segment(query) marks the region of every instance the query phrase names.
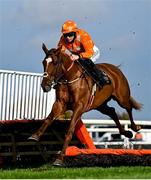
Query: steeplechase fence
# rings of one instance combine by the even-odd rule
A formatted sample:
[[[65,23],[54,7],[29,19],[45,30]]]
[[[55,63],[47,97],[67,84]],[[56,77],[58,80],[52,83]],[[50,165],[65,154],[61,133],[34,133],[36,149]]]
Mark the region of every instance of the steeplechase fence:
[[[41,126],[45,118],[50,112],[53,104],[55,100],[55,92],[56,91],[52,90],[48,93],[44,93],[41,88],[40,83],[41,85],[42,75],[43,74],[14,71],[10,71],[0,70],[0,167],[4,165],[7,162],[22,163],[23,161],[28,162],[33,162],[33,159],[38,160],[42,159],[46,162],[55,157],[59,152],[61,150],[69,123],[69,120],[56,120],[47,130],[40,142],[30,142],[27,140],[29,136]],[[81,129],[79,133],[82,139],[77,138],[77,134],[74,134],[72,141],[70,145],[75,145],[81,149],[85,148],[85,142],[88,141],[91,145],[93,142],[91,138],[93,138],[94,142],[94,145],[99,146],[105,150],[102,152],[107,153],[106,149],[114,146],[122,148],[131,148],[130,145],[145,145],[145,142],[130,142],[128,138],[125,138],[123,142],[99,142],[99,139],[95,139],[92,134],[97,134],[107,132],[119,132],[112,120],[83,120],[91,137],[83,140],[84,135],[86,131],[82,134],[82,129],[78,127],[77,130]],[[87,164],[91,166],[96,165],[102,165],[108,157],[102,158],[103,156],[95,156],[96,162],[94,160],[94,155],[101,152],[97,149],[93,152],[89,152],[92,148],[86,147],[90,149],[82,150],[75,148],[67,150],[69,156],[73,156],[72,152],[79,153],[88,153],[87,158],[80,156],[79,160],[75,157],[73,157],[74,163],[68,159],[68,164],[71,166],[75,164],[75,159],[78,163],[77,166],[81,166],[82,158],[86,160],[83,165]],[[136,123],[141,125],[142,127],[141,133],[151,133],[151,123],[146,121],[137,121]],[[144,165],[151,165],[151,151],[147,151],[147,156],[142,156],[145,158]],[[126,129],[130,129],[130,125],[128,121],[121,121],[121,123]],[[139,163],[134,160],[134,165],[141,164],[143,159],[139,157]],[[112,152],[109,152],[110,160],[112,156]],[[151,142],[147,142],[146,145],[151,145]],[[124,158],[122,162],[126,161],[124,154]],[[118,159],[112,158],[114,162]],[[118,156],[119,162],[121,162],[121,159]],[[115,154],[118,152],[114,150]],[[89,158],[93,155],[92,159]],[[142,154],[142,151],[138,153]],[[93,162],[90,165],[89,162]],[[83,128],[86,129],[84,125]],[[95,162],[97,164],[92,164]],[[127,153],[125,150],[124,153]]]

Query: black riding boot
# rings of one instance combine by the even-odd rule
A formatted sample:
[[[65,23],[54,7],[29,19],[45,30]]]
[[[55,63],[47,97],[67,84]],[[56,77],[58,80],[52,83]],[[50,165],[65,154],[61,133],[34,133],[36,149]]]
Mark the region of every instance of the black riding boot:
[[[94,80],[100,87],[102,87],[106,84],[110,84],[111,82],[109,78],[102,70],[97,68],[97,66],[91,61],[93,60],[87,59],[79,59],[79,62],[80,64],[85,70]]]
[[[97,77],[96,76],[96,80],[98,80],[100,86],[104,86],[106,84],[110,84],[111,82],[108,76],[100,69],[99,69],[95,66],[94,65],[93,70],[95,73]]]

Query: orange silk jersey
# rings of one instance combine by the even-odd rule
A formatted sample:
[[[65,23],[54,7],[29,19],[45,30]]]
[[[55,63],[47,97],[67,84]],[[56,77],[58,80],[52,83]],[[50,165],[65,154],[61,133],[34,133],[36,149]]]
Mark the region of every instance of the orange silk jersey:
[[[81,58],[91,58],[93,56],[94,52],[93,50],[94,44],[89,34],[85,31],[81,29],[76,29],[76,37],[73,43],[67,43],[65,40],[63,36],[62,35],[58,44],[58,48],[59,47],[61,46],[62,50],[62,52],[70,56],[72,52],[73,53],[80,55]]]

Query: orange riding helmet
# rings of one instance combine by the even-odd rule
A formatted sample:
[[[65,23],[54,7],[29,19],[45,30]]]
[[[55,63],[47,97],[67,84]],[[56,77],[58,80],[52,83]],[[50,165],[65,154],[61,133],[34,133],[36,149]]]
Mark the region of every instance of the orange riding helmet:
[[[62,27],[62,33],[64,34],[72,32],[75,32],[77,28],[77,24],[73,21],[71,20],[69,20],[65,22],[64,23]]]

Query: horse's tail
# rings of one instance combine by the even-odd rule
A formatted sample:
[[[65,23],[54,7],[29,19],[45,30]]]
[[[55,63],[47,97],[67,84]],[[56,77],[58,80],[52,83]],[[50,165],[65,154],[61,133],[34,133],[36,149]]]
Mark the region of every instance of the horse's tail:
[[[130,102],[132,106],[132,108],[136,109],[137,110],[141,110],[143,105],[135,100],[133,97],[130,97]]]

